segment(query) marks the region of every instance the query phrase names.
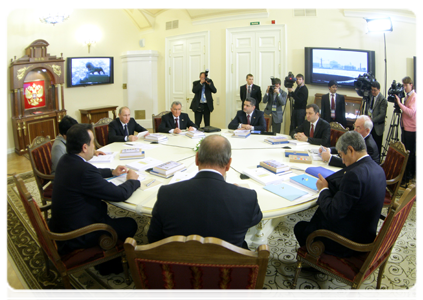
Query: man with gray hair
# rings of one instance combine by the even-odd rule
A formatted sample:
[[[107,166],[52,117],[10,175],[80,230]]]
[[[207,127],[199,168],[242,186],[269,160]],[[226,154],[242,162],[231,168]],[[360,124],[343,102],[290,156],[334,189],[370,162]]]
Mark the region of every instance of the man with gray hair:
[[[373,127],[373,123],[370,117],[366,115],[358,116],[354,125],[354,131],[360,133],[363,138],[365,142],[368,155],[378,164],[380,164],[378,147],[372,136],[371,132]],[[344,168],[345,166],[339,156],[335,156],[332,154],[338,154],[336,147],[326,148],[321,146],[320,150],[321,156],[323,161],[328,162],[329,166],[332,166]]]
[[[193,131],[197,129],[197,127],[190,119],[187,113],[181,113],[182,108],[182,104],[178,101],[174,101],[171,106],[171,112],[162,116],[161,122],[158,128],[158,132],[179,134],[182,130],[186,130]]]
[[[366,152],[366,145],[362,136],[356,130],[342,134],[337,143],[336,147],[346,167],[325,179],[320,174],[316,186],[320,191],[317,203],[319,207],[309,222],[303,220],[294,226],[294,233],[300,246],[305,246],[308,235],[317,230],[324,229],[332,231],[352,241],[365,244],[373,242],[376,236],[376,231],[385,196],[386,182],[384,171]],[[353,251],[329,239],[317,237],[325,244],[325,253],[341,257],[347,257],[353,255]]]
[[[259,223],[262,218],[262,213],[259,206],[256,191],[240,187],[225,181],[226,172],[230,169],[231,161],[231,145],[225,137],[218,135],[209,135],[202,141],[195,158],[195,162],[199,170],[194,178],[182,182],[161,186],[158,192],[157,199],[152,211],[152,217],[147,236],[150,244],[167,237],[177,235],[187,235],[196,234],[205,237],[214,237],[219,238],[239,247],[249,249],[245,239],[245,235],[249,228]]]

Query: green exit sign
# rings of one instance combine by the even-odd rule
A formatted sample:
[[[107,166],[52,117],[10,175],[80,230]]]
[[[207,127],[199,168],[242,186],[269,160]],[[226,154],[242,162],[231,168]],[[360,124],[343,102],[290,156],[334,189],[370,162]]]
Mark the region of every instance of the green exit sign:
[[[260,22],[250,22],[250,25],[260,25]]]

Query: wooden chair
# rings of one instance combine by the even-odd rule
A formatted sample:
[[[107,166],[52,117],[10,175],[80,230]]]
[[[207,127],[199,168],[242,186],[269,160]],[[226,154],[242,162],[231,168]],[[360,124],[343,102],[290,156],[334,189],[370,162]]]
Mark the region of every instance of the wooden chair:
[[[272,121],[272,115],[264,114],[264,116],[266,124],[266,131],[269,132],[271,131]]]
[[[385,173],[386,177],[386,185],[387,183],[384,205],[384,207],[389,207],[396,198],[398,194],[398,192],[406,167],[410,151],[406,150],[406,149],[403,143],[397,141],[390,143],[387,154],[384,161],[381,165]]]
[[[153,133],[156,133],[160,125],[162,120],[162,116],[170,112],[171,111],[164,111],[156,115],[152,114],[152,119]]]
[[[211,237],[204,238],[198,235],[189,236],[172,236],[151,244],[137,246],[136,241],[129,237],[125,242],[125,248],[131,272],[136,288],[141,289],[261,289],[263,285],[267,268],[269,253],[268,245],[260,245],[257,252],[250,251],[233,245],[220,239]]]
[[[93,122],[93,132],[95,140],[95,143],[96,149],[106,146],[108,144],[109,124],[109,123],[113,121],[113,119],[106,117],[107,118],[102,118],[95,123],[95,125]]]
[[[41,201],[44,207],[47,203],[47,201],[51,201],[53,189],[51,182],[54,178],[54,175],[51,175],[52,167],[52,161],[51,154],[52,144],[49,136],[37,136],[30,145],[27,146],[29,158],[40,195]],[[47,218],[47,211],[44,216]]]
[[[33,226],[43,253],[47,274],[48,275],[50,271],[48,260],[49,259],[57,269],[58,273],[62,276],[65,288],[72,288],[69,279],[69,275],[95,265],[108,261],[117,257],[122,257],[122,261],[126,280],[128,284],[130,283],[127,264],[123,249],[123,242],[117,240],[117,235],[114,229],[110,225],[97,223],[90,225],[68,233],[55,233],[50,231],[46,221],[40,212],[49,209],[50,205],[39,207],[33,197],[29,194],[23,181],[18,175],[14,175],[14,180],[24,207],[32,226]],[[57,249],[56,240],[63,241],[73,239],[86,234],[99,230],[108,232],[111,236],[104,234],[99,240],[99,245],[88,249],[79,249],[62,256],[58,254]]]
[[[362,244],[354,242],[328,230],[317,230],[310,234],[307,239],[306,246],[301,247],[297,253],[297,269],[292,286],[294,290],[300,273],[303,264],[310,266],[321,272],[349,285],[354,289],[358,289],[362,283],[367,278],[379,267],[379,270],[376,289],[380,289],[383,273],[397,238],[407,218],[416,198],[416,190],[414,184],[404,192],[398,203],[394,203],[379,232],[373,243],[367,244]],[[335,256],[324,253],[324,243],[321,241],[313,241],[318,237],[325,237],[337,242],[346,247],[362,253],[346,258],[339,258]]]
[[[336,122],[331,122],[330,125],[331,129],[330,138],[330,143],[331,147],[335,147],[338,140],[340,136],[350,130],[347,128],[346,130],[340,123]]]

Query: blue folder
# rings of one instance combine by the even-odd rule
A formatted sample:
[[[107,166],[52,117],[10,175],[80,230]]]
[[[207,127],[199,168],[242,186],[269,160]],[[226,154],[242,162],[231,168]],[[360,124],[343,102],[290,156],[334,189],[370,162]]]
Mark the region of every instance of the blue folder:
[[[324,178],[325,178],[331,175],[336,172],[320,166],[318,167],[310,167],[305,170],[305,172],[313,176],[318,178],[318,174],[320,173],[323,177]]]
[[[299,175],[291,177],[290,180],[305,187],[317,192],[318,190],[316,186],[317,180],[317,178],[310,176],[306,174],[301,174],[303,175]]]
[[[284,183],[280,183],[275,185],[271,184],[264,187],[267,190],[288,200],[292,201],[299,198],[300,197],[307,194],[307,192],[298,189],[290,185]]]

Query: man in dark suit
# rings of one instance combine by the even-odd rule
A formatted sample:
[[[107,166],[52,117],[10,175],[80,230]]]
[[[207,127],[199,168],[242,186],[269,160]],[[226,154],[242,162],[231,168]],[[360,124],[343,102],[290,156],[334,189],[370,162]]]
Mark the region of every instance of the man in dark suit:
[[[303,74],[296,74],[296,83],[297,85],[295,90],[292,88],[288,88],[288,97],[294,98],[293,105],[293,110],[291,113],[291,119],[290,132],[300,125],[302,125],[305,120],[306,113],[306,109],[308,98],[308,89],[305,83]]]
[[[138,136],[133,134],[135,131],[139,133],[147,130],[136,122],[135,119],[130,117],[130,111],[128,107],[120,107],[118,117],[109,124],[109,128],[108,143],[119,142],[134,141],[138,140]],[[149,133],[147,131],[146,137]]]
[[[328,83],[329,93],[322,96],[321,101],[321,118],[327,121],[328,123],[333,122],[337,122],[341,124],[344,128],[346,127],[345,106],[345,98],[343,95],[337,94],[337,90],[338,86],[336,80],[332,80]]]
[[[319,117],[319,107],[315,104],[310,104],[306,106],[306,121],[300,125],[291,132],[291,137],[300,141],[305,141],[315,145],[321,145],[326,147],[330,147],[330,126],[328,122]]]
[[[246,82],[248,82],[244,85],[240,86],[240,97],[242,102],[241,109],[241,111],[244,107],[244,101],[249,97],[250,97],[256,100],[256,110],[260,111],[259,105],[261,101],[262,97],[261,87],[254,84],[253,85],[254,78],[252,74],[248,74],[246,77]]]
[[[231,129],[241,129],[259,131],[266,131],[266,123],[264,117],[264,113],[257,110],[255,103],[255,99],[251,98],[246,98],[244,104],[243,111],[238,111],[234,119],[229,123],[228,128]]]
[[[68,232],[96,223],[106,223],[116,230],[119,240],[124,241],[128,237],[133,237],[137,230],[137,222],[131,218],[110,218],[107,213],[107,204],[102,200],[117,202],[122,202],[129,198],[136,189],[140,187],[137,173],[123,166],[119,166],[112,170],[108,168],[104,169],[99,169],[87,162],[93,157],[95,149],[93,133],[91,124],[76,124],[67,131],[67,153],[63,155],[58,164],[53,191],[51,212],[52,216],[49,222],[49,226],[52,231],[58,233]],[[93,247],[98,244],[98,239],[105,231],[96,231],[68,241],[57,241],[59,254],[67,254],[76,249]],[[127,180],[122,184],[118,186],[103,179],[120,175],[127,172]]]
[[[210,126],[210,113],[214,110],[214,106],[213,102],[212,93],[216,93],[217,91],[212,80],[206,77],[206,73],[201,71],[200,76],[200,80],[193,82],[193,86],[192,91],[195,95],[191,103],[190,108],[195,114],[195,125],[199,128],[204,114],[204,120],[205,126]]]
[[[309,222],[303,220],[294,226],[294,233],[300,246],[305,246],[308,235],[319,229],[324,229],[332,231],[346,238],[358,243],[372,243],[376,236],[376,231],[385,195],[386,183],[384,170],[367,155],[364,139],[358,132],[353,131],[342,134],[337,143],[336,147],[347,167],[324,179],[320,174],[316,185],[320,192],[317,202],[318,208]],[[325,243],[325,253],[342,257],[352,256],[354,252],[337,243],[325,238],[319,238]]]
[[[173,133],[177,134],[184,130],[193,131],[197,129],[197,126],[192,122],[187,114],[181,112],[182,104],[178,101],[174,101],[171,106],[171,112],[167,114],[162,116],[160,124],[158,128],[158,132],[169,133]]]
[[[202,141],[195,160],[199,170],[198,174],[192,179],[174,184],[161,186],[158,192],[157,199],[152,211],[151,223],[147,234],[149,242],[152,243],[170,236],[198,234],[204,237],[214,237],[222,239],[234,245],[248,249],[245,239],[245,234],[249,228],[259,223],[262,218],[262,213],[258,204],[257,195],[254,190],[244,188],[225,182],[225,176],[231,165],[231,145],[225,137],[218,135],[209,135]]]
[[[354,130],[362,135],[364,139],[366,145],[366,149],[368,154],[375,163],[380,164],[378,148],[371,134],[370,133],[372,129],[373,125],[372,121],[369,117],[365,115],[360,115],[356,120],[354,126]],[[341,161],[343,160],[338,156],[333,155],[338,153],[335,146],[328,148],[320,149],[322,160],[328,162],[329,166],[333,166],[343,168],[345,168],[345,164]]]
[[[365,114],[369,116],[372,120],[373,124],[373,128],[371,132],[372,137],[375,141],[378,148],[378,152],[380,155],[382,145],[383,135],[385,127],[385,122],[387,107],[387,101],[384,96],[380,92],[380,85],[377,81],[371,82],[371,94],[370,101],[366,106],[365,110]]]

